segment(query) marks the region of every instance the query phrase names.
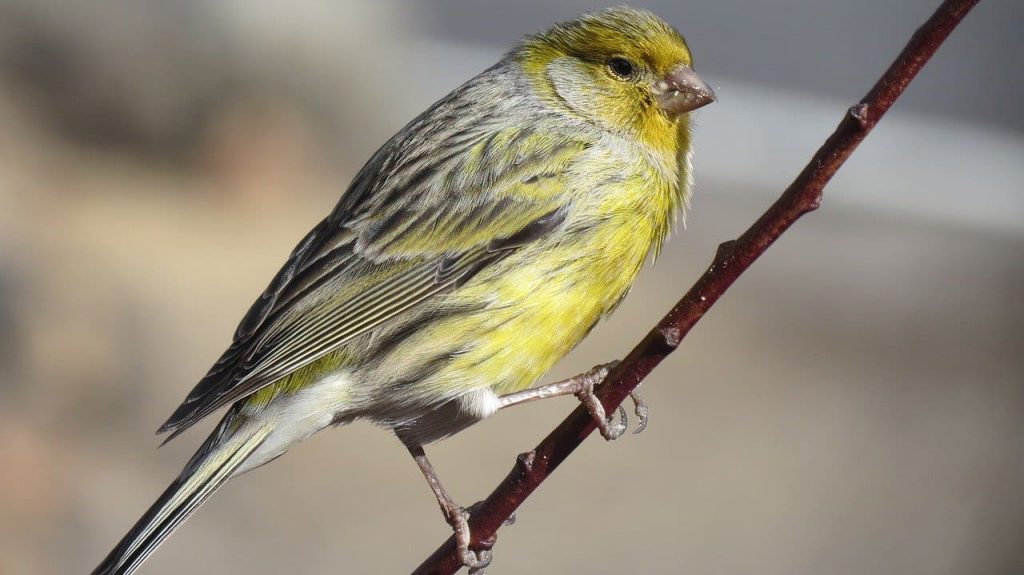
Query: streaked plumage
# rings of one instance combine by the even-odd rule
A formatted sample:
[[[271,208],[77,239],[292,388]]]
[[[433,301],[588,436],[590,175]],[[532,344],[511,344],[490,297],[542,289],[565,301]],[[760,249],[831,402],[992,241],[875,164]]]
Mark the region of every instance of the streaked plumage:
[[[96,572],[129,574],[176,526],[229,477],[266,463],[300,440],[328,426],[366,417],[417,444],[448,436],[496,412],[499,396],[531,386],[621,301],[647,258],[658,250],[688,198],[690,176],[688,115],[665,112],[665,99],[679,94],[652,94],[651,83],[691,64],[686,44],[675,31],[649,13],[621,8],[586,16],[530,38],[495,65],[432,106],[387,142],[358,174],[334,210],[305,237],[238,327],[233,343],[161,429],[175,436],[220,407],[231,406],[221,423],[172,486]],[[608,71],[609,60],[624,57],[648,75],[628,82]]]

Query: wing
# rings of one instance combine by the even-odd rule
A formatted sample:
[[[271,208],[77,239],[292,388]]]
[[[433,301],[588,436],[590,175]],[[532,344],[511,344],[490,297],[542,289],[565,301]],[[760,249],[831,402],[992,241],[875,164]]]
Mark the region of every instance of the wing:
[[[431,138],[439,143],[426,156],[413,153],[424,138],[415,122],[376,154],[353,182],[335,210],[300,242],[286,263],[240,323],[231,345],[159,431],[174,431],[171,438],[220,407],[244,397],[341,347],[348,341],[428,299],[459,287],[481,270],[556,228],[563,221],[564,179],[568,167],[588,144],[581,138],[555,134],[531,127],[496,129],[485,124],[461,129],[456,125]]]

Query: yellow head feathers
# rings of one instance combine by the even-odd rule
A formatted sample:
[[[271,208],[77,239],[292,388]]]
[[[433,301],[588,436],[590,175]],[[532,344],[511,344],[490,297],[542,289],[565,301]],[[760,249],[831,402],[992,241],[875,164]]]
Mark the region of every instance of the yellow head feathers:
[[[679,64],[691,65],[691,55],[684,39],[677,30],[649,11],[623,6],[585,14],[574,20],[557,24],[542,33],[528,37],[522,47],[528,52],[537,51],[574,57],[581,60],[603,65],[612,57],[622,56],[642,65],[644,70],[659,75],[663,75]]]
[[[628,7],[618,7],[584,15],[574,20],[556,25],[544,32],[527,38],[514,54],[541,95],[564,105],[577,114],[611,131],[634,137],[662,151],[668,151],[676,146],[682,122],[677,121],[688,112],[711,101],[714,93],[692,72],[692,57],[684,39],[674,28],[649,12]]]

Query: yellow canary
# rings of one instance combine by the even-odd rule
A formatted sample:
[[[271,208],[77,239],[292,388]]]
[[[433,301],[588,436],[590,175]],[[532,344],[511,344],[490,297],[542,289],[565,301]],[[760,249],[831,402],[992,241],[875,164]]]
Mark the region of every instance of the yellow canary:
[[[489,560],[468,550],[467,512],[448,499],[422,451],[422,445],[459,431],[510,405],[565,392],[592,398],[593,377],[528,389],[623,299],[647,258],[658,251],[687,202],[690,188],[690,112],[714,100],[712,91],[694,72],[689,49],[679,32],[649,12],[624,7],[587,14],[527,38],[498,62],[427,109],[382,146],[356,176],[332,212],[304,238],[239,325],[229,348],[161,428],[173,437],[220,408],[229,407],[223,419],[173,483],[94,572],[132,574],[156,547],[228,479],[269,462],[303,439],[327,427],[364,418],[393,431],[416,458],[456,534],[463,563],[479,568]],[[606,437],[615,435],[601,410],[591,409]]]

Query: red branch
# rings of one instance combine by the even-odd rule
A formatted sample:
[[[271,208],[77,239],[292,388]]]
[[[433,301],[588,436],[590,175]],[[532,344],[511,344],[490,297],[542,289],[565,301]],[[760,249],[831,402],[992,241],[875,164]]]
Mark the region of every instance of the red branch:
[[[825,186],[955,28],[979,0],[946,0],[916,33],[881,78],[859,103],[850,108],[839,125],[781,197],[739,238],[721,244],[711,265],[698,281],[629,354],[596,391],[606,410],[611,413],[665,357],[677,348],[682,339],[743,272],[801,216],[819,207]],[[475,507],[470,522],[474,548],[488,548],[493,545],[498,529],[539,485],[552,473],[595,428],[593,421],[583,407],[578,407],[533,450],[519,456],[513,469],[484,502]],[[461,566],[455,555],[455,542],[452,536],[414,571],[414,575],[454,574]]]

